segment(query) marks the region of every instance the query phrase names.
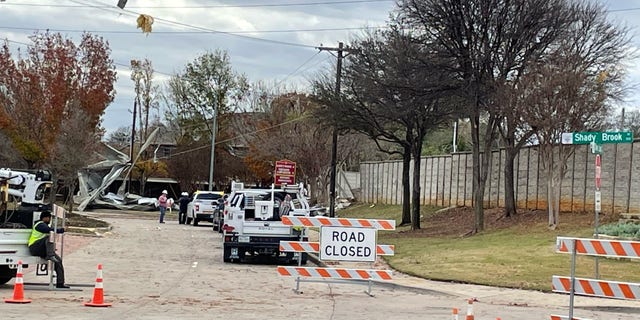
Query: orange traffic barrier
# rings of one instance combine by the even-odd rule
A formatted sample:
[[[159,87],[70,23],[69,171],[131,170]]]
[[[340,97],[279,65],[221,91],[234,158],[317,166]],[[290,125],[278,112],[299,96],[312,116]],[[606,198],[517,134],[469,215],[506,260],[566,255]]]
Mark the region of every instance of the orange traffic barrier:
[[[103,290],[103,281],[102,268],[102,264],[98,264],[98,268],[95,287],[94,290],[93,297],[92,301],[83,303],[85,306],[96,307],[109,307],[113,304],[109,303],[104,303]]]
[[[466,320],[474,320],[473,302],[474,299],[469,299],[468,302],[467,311]]]
[[[458,313],[459,310],[457,308],[453,308],[452,311],[452,320],[459,320]]]
[[[32,300],[24,298],[24,286],[23,277],[22,260],[18,261],[18,266],[15,279],[14,285],[13,298],[9,299],[4,299],[5,303],[14,303],[23,304],[32,302]]]

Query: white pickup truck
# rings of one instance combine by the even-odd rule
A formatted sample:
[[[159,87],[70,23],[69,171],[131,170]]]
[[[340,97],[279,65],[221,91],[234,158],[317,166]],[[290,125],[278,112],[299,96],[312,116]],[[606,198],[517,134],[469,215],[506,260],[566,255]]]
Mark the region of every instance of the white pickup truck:
[[[231,193],[224,207],[223,244],[224,248],[223,255],[223,262],[240,261],[247,257],[254,256],[271,256],[275,258],[284,258],[289,263],[297,261],[298,253],[285,253],[279,251],[279,241],[308,241],[306,229],[284,225],[280,219],[281,215],[300,216],[309,216],[309,205],[302,193],[302,185],[298,185],[281,188],[261,189],[245,189],[237,184],[233,184]],[[301,262],[306,264],[307,256],[303,252]]]

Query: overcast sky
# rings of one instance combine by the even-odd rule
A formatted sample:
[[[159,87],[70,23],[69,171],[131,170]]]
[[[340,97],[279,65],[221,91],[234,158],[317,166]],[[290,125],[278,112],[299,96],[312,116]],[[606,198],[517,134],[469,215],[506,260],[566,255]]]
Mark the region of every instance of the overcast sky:
[[[336,46],[341,41],[348,43],[356,28],[383,26],[395,4],[392,0],[144,0],[129,0],[124,11],[116,7],[117,0],[0,0],[0,38],[29,44],[28,36],[37,30],[51,30],[78,39],[83,30],[100,35],[109,41],[118,74],[116,100],[106,109],[103,124],[108,132],[131,124],[131,107],[133,103],[133,85],[130,79],[129,60],[150,58],[156,71],[156,79],[159,85],[172,74],[181,71],[185,64],[204,52],[219,49],[228,50],[234,70],[246,74],[251,82],[262,81],[285,84],[300,89],[307,87],[308,76],[324,68],[329,68],[336,58],[326,52],[318,52],[315,46]],[[603,2],[611,11],[609,16],[617,22],[633,28],[634,46],[640,48],[640,0],[611,1]],[[156,18],[152,33],[147,36],[135,27],[138,13],[148,14]],[[631,109],[640,106],[640,88],[635,88],[624,106]],[[632,73],[628,84],[637,86],[640,82],[640,66],[635,62],[629,66]],[[12,48],[25,47],[21,43],[9,42]],[[234,34],[214,33],[220,31]],[[273,32],[296,30],[292,32]]]

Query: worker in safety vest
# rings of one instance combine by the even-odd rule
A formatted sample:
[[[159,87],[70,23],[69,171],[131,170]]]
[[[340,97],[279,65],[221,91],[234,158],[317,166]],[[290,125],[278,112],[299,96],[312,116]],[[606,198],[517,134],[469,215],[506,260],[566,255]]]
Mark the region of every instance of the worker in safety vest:
[[[38,256],[44,258],[53,262],[56,275],[56,288],[71,288],[65,284],[64,268],[62,262],[62,258],[55,253],[55,244],[49,241],[49,234],[54,231],[57,233],[64,233],[64,228],[59,228],[55,230],[49,226],[51,219],[51,213],[48,211],[43,211],[40,216],[40,220],[34,224],[28,243],[30,253],[34,256]]]

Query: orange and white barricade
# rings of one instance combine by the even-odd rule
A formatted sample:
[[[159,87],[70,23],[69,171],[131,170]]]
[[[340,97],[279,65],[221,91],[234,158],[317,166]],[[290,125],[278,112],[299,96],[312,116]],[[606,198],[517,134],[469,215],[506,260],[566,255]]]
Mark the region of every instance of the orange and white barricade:
[[[280,252],[301,252],[320,253],[319,258],[334,261],[354,261],[375,263],[377,255],[393,255],[395,251],[394,245],[377,245],[376,240],[376,230],[396,230],[396,220],[360,219],[313,217],[282,216],[282,224],[299,227],[320,227],[320,242],[281,241],[279,246]],[[296,277],[296,287],[294,291],[299,292],[300,282],[344,282],[367,283],[369,288],[367,292],[371,296],[372,281],[379,280],[392,280],[392,274],[390,270],[330,268],[312,268],[279,266],[277,270],[280,275]],[[354,242],[359,246],[355,250]]]
[[[569,316],[564,316],[552,315],[551,320],[570,319],[582,319],[573,317],[573,311],[574,295],[580,295],[596,297],[620,299],[633,300],[640,300],[640,283],[621,282],[596,279],[579,278],[575,277],[575,273],[576,255],[597,256],[636,259],[640,258],[640,242],[636,241],[628,241],[601,239],[590,239],[563,237],[558,237],[556,243],[556,251],[559,253],[568,253],[572,255],[571,270],[571,277],[553,275],[552,280],[553,292],[566,293],[570,294],[569,312]]]
[[[308,217],[282,216],[282,223],[286,225],[296,226],[313,227],[333,226],[334,227],[350,227],[373,228],[379,230],[396,230],[396,224],[395,220],[362,219],[337,218],[317,217]]]
[[[580,295],[608,298],[634,300],[640,299],[640,283],[634,283],[598,280],[579,278],[574,278],[574,293]],[[571,287],[571,277],[552,276],[553,292],[566,293],[570,293]]]
[[[309,278],[326,278],[352,280],[392,280],[392,271],[388,270],[349,269],[339,268],[304,267],[296,267],[278,266],[277,271],[282,276],[293,276]]]

